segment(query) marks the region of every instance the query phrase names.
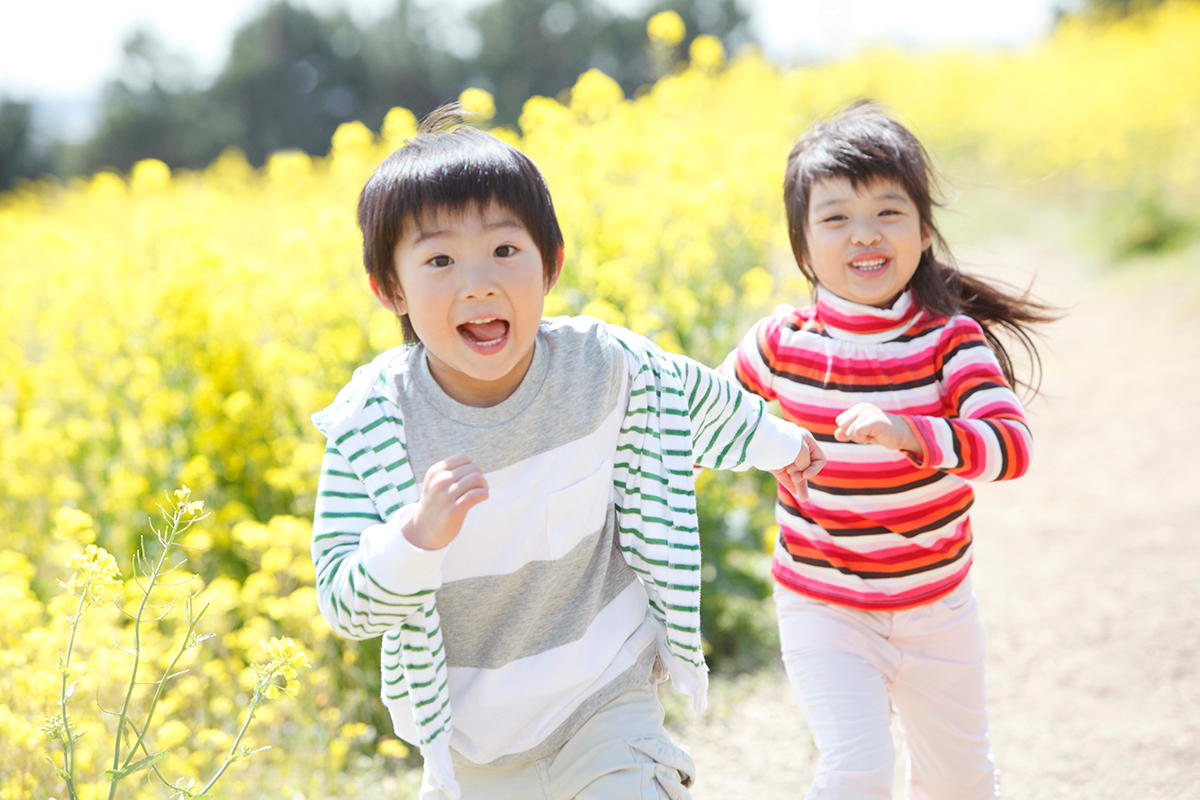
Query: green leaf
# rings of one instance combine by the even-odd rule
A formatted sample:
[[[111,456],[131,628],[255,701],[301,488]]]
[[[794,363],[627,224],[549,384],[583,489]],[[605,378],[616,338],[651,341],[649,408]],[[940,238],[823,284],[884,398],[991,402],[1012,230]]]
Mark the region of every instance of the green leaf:
[[[134,773],[147,768],[168,755],[169,751],[164,750],[133,763],[119,770],[108,770],[103,773],[104,777],[114,781],[123,779]]]

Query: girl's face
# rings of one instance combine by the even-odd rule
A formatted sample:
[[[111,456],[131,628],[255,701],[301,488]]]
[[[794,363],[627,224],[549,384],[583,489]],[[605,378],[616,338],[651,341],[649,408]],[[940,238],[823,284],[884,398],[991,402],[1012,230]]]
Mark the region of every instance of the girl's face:
[[[890,180],[878,179],[854,189],[847,178],[827,178],[814,183],[810,192],[805,233],[808,265],[822,287],[843,299],[866,305],[888,308],[904,290],[917,268],[922,252],[931,245],[931,234],[921,222],[917,208],[902,185]]]

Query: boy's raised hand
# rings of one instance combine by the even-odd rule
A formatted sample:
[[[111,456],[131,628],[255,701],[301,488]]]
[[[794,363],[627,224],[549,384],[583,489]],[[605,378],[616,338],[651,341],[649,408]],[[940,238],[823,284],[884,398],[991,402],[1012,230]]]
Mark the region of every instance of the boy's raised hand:
[[[807,429],[801,428],[804,444],[793,463],[777,470],[770,471],[784,487],[788,487],[795,498],[802,502],[807,501],[808,497],[807,481],[818,473],[826,464],[826,457],[813,436]]]
[[[878,444],[893,450],[904,450],[917,453],[921,452],[921,445],[906,421],[900,416],[888,413],[871,403],[859,403],[839,415],[836,420],[838,426],[834,434],[837,441],[864,444]]]
[[[488,497],[488,487],[481,469],[465,454],[456,454],[430,466],[425,475],[420,502],[414,515],[402,530],[410,543],[424,550],[435,550],[443,548],[456,538],[460,531],[467,512]]]

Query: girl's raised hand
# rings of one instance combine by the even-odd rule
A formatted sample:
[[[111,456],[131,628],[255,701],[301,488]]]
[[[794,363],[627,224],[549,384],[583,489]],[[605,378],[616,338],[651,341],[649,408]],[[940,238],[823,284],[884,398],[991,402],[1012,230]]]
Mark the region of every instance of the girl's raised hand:
[[[801,428],[804,444],[793,463],[782,468],[770,471],[782,485],[790,489],[794,497],[801,502],[807,501],[808,497],[807,481],[818,473],[826,464],[826,457],[813,436],[807,429]]]
[[[460,531],[467,512],[488,497],[488,487],[481,469],[465,454],[456,454],[432,465],[426,472],[420,500],[415,513],[403,530],[405,537],[414,545],[425,550],[435,550],[443,548],[456,538]]]
[[[905,420],[901,417],[884,411],[871,403],[859,403],[839,415],[836,420],[838,426],[834,434],[837,441],[864,444],[878,444],[893,450],[904,450],[918,453],[922,451],[920,443]]]

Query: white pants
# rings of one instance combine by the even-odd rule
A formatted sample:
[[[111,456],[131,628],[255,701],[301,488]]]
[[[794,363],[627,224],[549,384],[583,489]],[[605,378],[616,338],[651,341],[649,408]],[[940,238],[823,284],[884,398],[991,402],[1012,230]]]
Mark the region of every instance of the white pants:
[[[999,797],[999,780],[988,741],[984,673],[985,644],[976,600],[968,579],[945,598],[916,608],[893,612],[867,612],[813,600],[778,586],[775,590],[784,667],[821,757],[807,800],[885,800],[891,797],[895,758],[889,715],[892,706],[899,714],[908,749],[907,796],[911,800],[981,800]]]

